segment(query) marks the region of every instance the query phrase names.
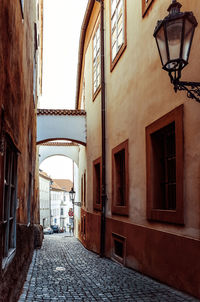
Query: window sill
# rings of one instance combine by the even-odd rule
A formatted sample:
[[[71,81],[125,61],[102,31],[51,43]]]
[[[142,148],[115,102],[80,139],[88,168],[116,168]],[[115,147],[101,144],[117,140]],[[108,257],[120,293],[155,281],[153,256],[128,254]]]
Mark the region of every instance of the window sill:
[[[112,72],[120,58],[124,52],[126,48],[127,44],[125,43],[123,44],[122,45],[115,57],[113,61],[112,58],[112,51],[110,54],[110,72]]]
[[[2,264],[2,270],[6,270],[8,266],[12,261],[16,253],[16,248],[13,248],[8,251],[8,256],[4,258],[3,257]]]
[[[93,92],[93,102],[94,102],[97,96],[101,90],[101,86],[99,86],[95,92],[94,94]]]
[[[168,210],[156,209],[152,209],[150,215],[150,217],[148,217],[148,220],[158,221],[160,222],[176,224],[184,225],[184,219],[182,213],[178,211],[174,210]]]

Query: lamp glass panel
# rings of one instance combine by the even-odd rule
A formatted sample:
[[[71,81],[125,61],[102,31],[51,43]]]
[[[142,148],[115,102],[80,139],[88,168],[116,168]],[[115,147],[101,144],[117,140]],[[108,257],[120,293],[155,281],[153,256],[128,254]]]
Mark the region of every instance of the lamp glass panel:
[[[186,61],[188,61],[189,57],[190,46],[192,42],[192,40],[191,42],[193,34],[194,28],[194,27],[192,23],[186,19],[185,22],[185,27],[184,38],[183,49],[182,58]]]
[[[164,65],[166,64],[168,59],[167,58],[167,53],[166,42],[165,38],[164,27],[162,26],[158,32],[156,36],[157,44],[160,52],[162,64]]]
[[[177,19],[166,23],[167,41],[168,39],[169,54],[170,60],[176,60],[180,58],[181,41],[182,35],[183,20],[181,19]]]

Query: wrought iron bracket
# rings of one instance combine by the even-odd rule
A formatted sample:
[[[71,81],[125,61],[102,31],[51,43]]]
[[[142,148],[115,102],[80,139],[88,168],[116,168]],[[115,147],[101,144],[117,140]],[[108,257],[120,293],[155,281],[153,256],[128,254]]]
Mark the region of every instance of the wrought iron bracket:
[[[177,92],[178,89],[180,91],[185,90],[187,93],[187,97],[195,100],[200,103],[200,83],[198,82],[187,82],[176,80],[174,80],[173,83],[175,92]]]

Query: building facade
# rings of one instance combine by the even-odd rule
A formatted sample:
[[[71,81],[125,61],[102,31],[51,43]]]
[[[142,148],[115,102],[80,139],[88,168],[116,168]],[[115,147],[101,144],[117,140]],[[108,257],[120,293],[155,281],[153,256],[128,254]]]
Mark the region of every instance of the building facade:
[[[5,0],[1,1],[0,18],[0,30],[1,34],[0,41],[0,80],[1,84],[0,89],[0,296],[2,301],[16,301],[26,277],[28,266],[31,260],[34,247],[36,244],[34,234],[39,228],[39,206],[37,193],[36,189],[37,185],[35,176],[36,154],[36,113],[37,101],[40,90],[42,63],[41,65],[42,51],[42,0],[18,1]]]
[[[80,146],[79,159],[79,178],[81,202],[81,217],[78,223],[78,237],[86,247],[98,253],[103,249],[106,256],[114,259],[125,265],[200,298],[200,263],[199,259],[200,247],[200,236],[199,170],[200,158],[199,146],[200,108],[199,103],[188,98],[186,93],[181,91],[175,93],[166,72],[162,70],[159,56],[153,33],[158,20],[163,19],[167,14],[167,9],[172,2],[168,0],[135,1],[129,0],[111,0],[99,1],[89,0],[81,31],[77,80],[77,90],[76,101],[77,109],[85,109],[87,114],[87,147]],[[200,28],[197,26],[192,45],[189,64],[182,73],[183,80],[199,81],[200,56],[199,42]],[[182,0],[182,11],[193,11],[197,21],[200,20],[200,4],[198,0],[190,1]],[[106,210],[104,215],[103,199],[106,200]],[[104,6],[103,17],[101,8],[102,2]],[[102,128],[105,123],[104,138]],[[105,154],[102,153],[104,143]]]
[[[40,206],[40,225],[44,226],[43,227],[43,228],[50,227],[51,223],[51,212],[50,193],[50,188],[52,181],[51,179],[45,172],[41,171],[39,173],[39,188]]]
[[[72,183],[70,180],[60,179],[54,179],[52,184],[51,187],[51,225],[57,225],[61,228],[66,228],[70,223],[69,211],[72,207],[72,203],[70,200],[69,196],[69,192],[71,188]]]

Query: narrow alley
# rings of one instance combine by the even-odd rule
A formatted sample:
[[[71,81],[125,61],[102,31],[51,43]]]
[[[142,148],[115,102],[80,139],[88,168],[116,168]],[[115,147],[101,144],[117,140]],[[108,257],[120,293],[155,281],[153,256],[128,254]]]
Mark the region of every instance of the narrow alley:
[[[57,235],[46,235],[41,250],[36,250],[33,259],[22,294],[18,302],[58,301],[60,302],[83,301],[91,302],[94,301],[103,301],[140,302],[145,301],[164,302],[199,301],[191,297],[160,283],[153,280],[106,258],[101,258],[96,254],[85,249],[77,239],[63,234]]]

